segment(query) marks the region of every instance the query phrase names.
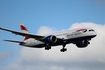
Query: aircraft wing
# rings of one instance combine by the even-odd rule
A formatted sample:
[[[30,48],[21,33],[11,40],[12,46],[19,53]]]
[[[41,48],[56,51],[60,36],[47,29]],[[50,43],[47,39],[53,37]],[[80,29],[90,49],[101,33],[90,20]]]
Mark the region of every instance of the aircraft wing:
[[[41,41],[47,36],[35,35],[36,34],[25,33],[17,31],[7,29],[0,27],[1,30],[7,31],[17,35],[24,36],[25,36],[36,39],[37,40]],[[63,39],[57,38],[58,40],[62,40]],[[43,40],[43,42],[44,42],[44,41]]]
[[[5,40],[3,41],[11,42],[20,43],[24,43],[24,42],[12,40]]]
[[[25,33],[17,31],[7,29],[3,28],[0,27],[1,30],[7,31],[17,35],[23,36],[27,36],[31,38],[34,38],[38,40],[39,38],[39,40],[45,37],[46,36],[36,35],[28,33]]]

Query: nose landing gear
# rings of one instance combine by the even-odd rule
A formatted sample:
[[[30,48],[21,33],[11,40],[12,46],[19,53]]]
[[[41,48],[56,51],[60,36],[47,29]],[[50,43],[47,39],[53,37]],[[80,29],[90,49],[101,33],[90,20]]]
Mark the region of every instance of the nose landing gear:
[[[67,50],[67,48],[65,48],[66,44],[61,45],[63,46],[63,48],[59,50],[62,52],[68,51]]]
[[[63,48],[59,51],[64,52],[68,50],[65,48]]]

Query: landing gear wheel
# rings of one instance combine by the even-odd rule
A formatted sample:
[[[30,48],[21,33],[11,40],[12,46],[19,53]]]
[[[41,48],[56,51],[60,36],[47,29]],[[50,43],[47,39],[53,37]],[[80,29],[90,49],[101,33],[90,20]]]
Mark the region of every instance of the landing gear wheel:
[[[64,48],[59,51],[63,52],[68,51],[66,50],[68,49]]]
[[[51,46],[48,44],[46,44],[45,50],[47,50],[51,49]]]
[[[45,47],[45,50],[47,50],[51,49],[51,47]]]
[[[47,47],[45,47],[45,50],[49,50],[49,48]]]
[[[65,48],[66,44],[66,41],[64,41],[63,45],[62,43],[63,48],[59,51],[64,52],[68,50]]]

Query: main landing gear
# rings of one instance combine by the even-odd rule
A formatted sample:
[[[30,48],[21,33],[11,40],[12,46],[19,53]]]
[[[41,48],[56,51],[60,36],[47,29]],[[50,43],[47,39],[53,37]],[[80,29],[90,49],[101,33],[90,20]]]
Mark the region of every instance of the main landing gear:
[[[47,50],[51,49],[51,46],[48,44],[46,44],[45,50]]]
[[[67,48],[65,48],[66,44],[61,45],[63,46],[63,48],[59,50],[62,52],[68,51],[67,50]],[[46,44],[45,50],[47,50],[51,49],[51,46],[48,44]]]
[[[65,48],[66,44],[61,45],[64,47],[59,51],[63,52],[67,51],[67,48]]]

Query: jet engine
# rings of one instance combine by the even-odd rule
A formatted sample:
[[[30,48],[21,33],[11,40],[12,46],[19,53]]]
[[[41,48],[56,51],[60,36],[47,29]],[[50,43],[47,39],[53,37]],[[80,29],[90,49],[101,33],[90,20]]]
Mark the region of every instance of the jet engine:
[[[83,48],[89,46],[87,45],[91,43],[90,42],[86,40],[81,40],[83,41],[78,41],[76,44],[77,47],[79,48]]]
[[[45,36],[44,41],[47,43],[53,43],[57,42],[57,40],[56,36],[52,35],[50,35],[46,37]]]

